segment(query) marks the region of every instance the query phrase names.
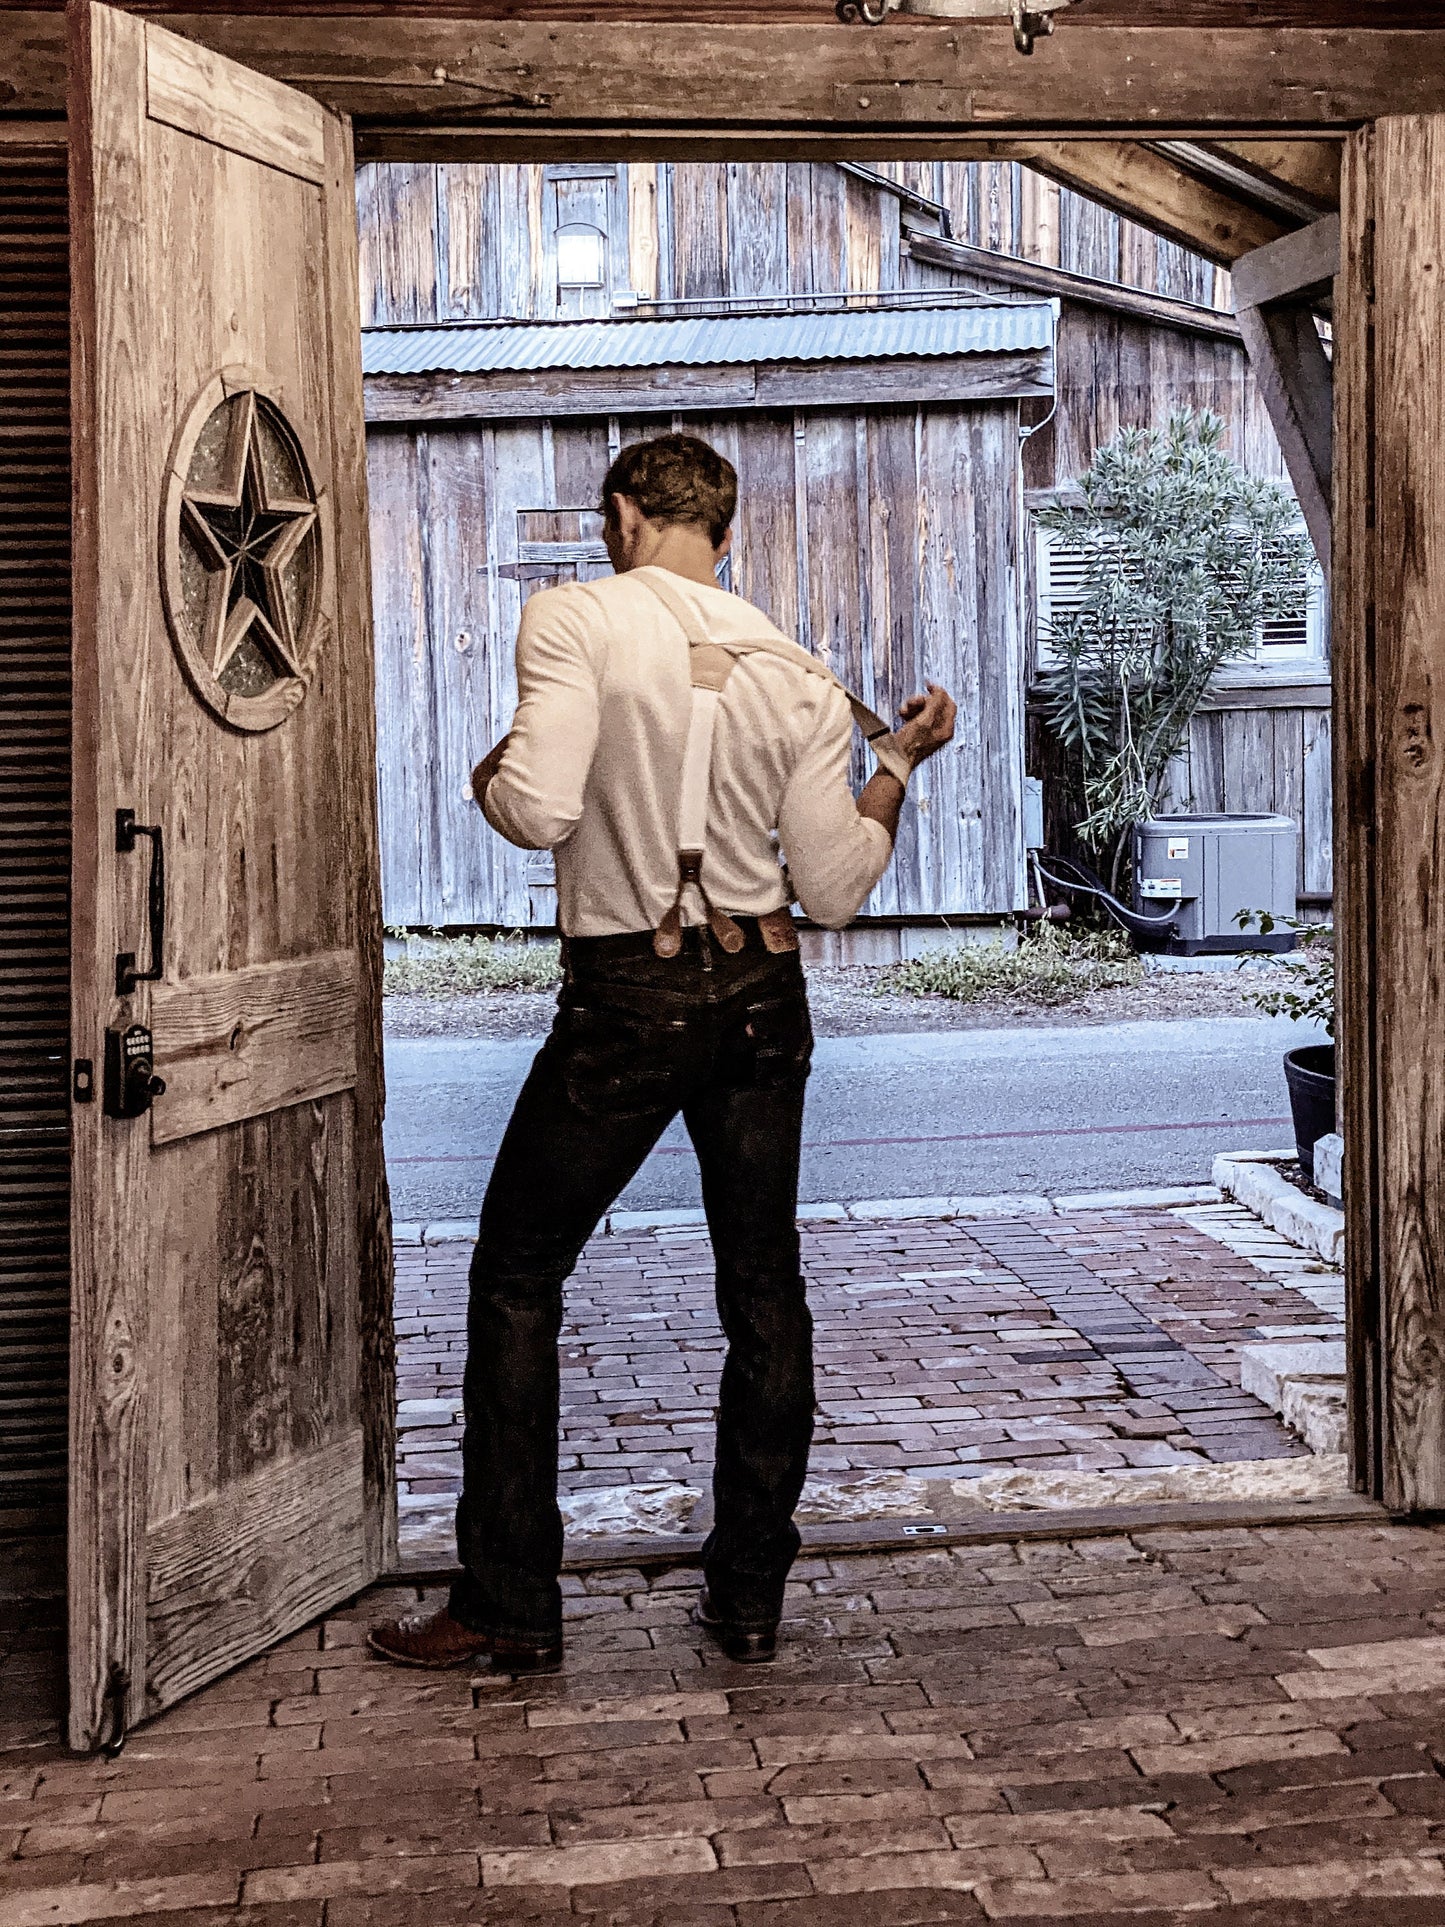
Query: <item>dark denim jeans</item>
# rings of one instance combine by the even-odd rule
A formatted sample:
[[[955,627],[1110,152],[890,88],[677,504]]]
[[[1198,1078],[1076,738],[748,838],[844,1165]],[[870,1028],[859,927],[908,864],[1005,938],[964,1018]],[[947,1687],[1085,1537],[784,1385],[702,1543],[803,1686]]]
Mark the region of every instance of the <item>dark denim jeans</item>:
[[[775,1626],[799,1538],[792,1517],[804,1481],[813,1427],[812,1325],[800,1271],[796,1213],[802,1114],[813,1037],[798,954],[770,955],[748,921],[746,949],[730,958],[702,933],[689,932],[681,956],[659,960],[644,936],[569,942],[557,1020],[518,1097],[486,1195],[472,1268],[464,1397],[464,1489],[456,1517],[463,1575],[452,1590],[451,1612],[472,1630],[542,1642],[560,1635],[563,1532],[557,1501],[560,1336],[564,1286],[586,1240],[679,1111],[699,1158],[704,1203],[715,1256],[717,1304],[727,1346],[718,1408],[714,1526],[702,1553],[707,1585],[723,1617],[748,1630]]]

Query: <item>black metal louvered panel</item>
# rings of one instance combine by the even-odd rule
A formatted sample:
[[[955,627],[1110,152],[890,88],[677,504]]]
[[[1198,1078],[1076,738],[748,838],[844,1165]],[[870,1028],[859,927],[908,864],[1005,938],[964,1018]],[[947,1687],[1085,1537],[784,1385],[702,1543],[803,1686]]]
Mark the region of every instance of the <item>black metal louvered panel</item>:
[[[64,145],[22,146],[0,137],[0,1512],[47,1510],[63,1501],[66,1485],[69,1246],[70,476],[67,182]]]

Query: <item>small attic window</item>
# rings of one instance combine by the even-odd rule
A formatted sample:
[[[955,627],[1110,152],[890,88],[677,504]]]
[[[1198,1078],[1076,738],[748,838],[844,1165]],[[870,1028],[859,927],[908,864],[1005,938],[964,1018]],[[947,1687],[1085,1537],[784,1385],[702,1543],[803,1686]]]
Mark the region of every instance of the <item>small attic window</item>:
[[[599,229],[588,224],[571,223],[558,227],[556,239],[558,287],[597,287],[603,285],[605,278],[605,234]]]

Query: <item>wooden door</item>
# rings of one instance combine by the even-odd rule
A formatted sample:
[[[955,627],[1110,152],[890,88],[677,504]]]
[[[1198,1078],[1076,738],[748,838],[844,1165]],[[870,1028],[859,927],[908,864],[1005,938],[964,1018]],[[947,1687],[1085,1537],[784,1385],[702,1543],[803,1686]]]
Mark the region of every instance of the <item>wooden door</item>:
[[[80,0],[70,14],[75,524],[73,1111],[70,1742],[87,1749],[253,1654],[377,1576],[395,1550],[389,1225],[382,1158],[374,726],[352,160],[349,125],[308,98],[137,18]],[[112,1116],[106,1049],[141,1047],[153,1031],[155,1076],[166,1087],[140,1115]],[[144,1058],[129,1076],[136,1104],[146,1101]]]

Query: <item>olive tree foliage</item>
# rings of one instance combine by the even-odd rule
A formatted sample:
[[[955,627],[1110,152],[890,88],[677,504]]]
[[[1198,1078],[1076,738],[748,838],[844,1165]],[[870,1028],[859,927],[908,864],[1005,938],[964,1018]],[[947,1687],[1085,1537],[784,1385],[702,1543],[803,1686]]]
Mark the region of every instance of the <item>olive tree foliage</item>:
[[[1086,813],[1077,827],[1087,845],[1109,856],[1111,878],[1118,885],[1135,824],[1156,812],[1171,761],[1186,742],[1191,720],[1221,666],[1254,653],[1262,623],[1297,612],[1302,588],[1316,565],[1293,498],[1279,485],[1247,475],[1224,449],[1224,423],[1211,414],[1180,413],[1162,429],[1130,429],[1100,451],[1078,485],[1080,501],[1040,511],[1038,522],[1084,555],[1081,602],[1046,626],[1043,638],[1051,657],[1042,675],[1045,719],[1075,767]]]

